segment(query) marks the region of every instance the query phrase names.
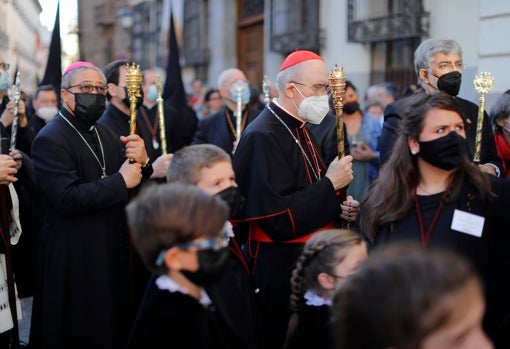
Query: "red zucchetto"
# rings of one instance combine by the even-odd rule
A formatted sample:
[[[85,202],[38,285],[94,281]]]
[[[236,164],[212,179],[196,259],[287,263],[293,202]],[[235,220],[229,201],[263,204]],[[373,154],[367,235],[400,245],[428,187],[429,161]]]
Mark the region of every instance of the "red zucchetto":
[[[280,72],[294,65],[301,63],[305,61],[314,60],[319,60],[324,61],[322,57],[313,52],[305,50],[296,50],[287,56],[287,57],[282,64],[280,68]]]

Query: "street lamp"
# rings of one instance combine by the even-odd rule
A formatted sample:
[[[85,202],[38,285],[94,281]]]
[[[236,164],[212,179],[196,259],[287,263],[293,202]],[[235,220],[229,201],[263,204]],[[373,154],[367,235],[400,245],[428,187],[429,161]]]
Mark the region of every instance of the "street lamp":
[[[120,26],[124,29],[128,29],[132,27],[133,23],[133,17],[134,13],[132,9],[128,6],[123,6],[117,11],[117,16],[119,20]]]

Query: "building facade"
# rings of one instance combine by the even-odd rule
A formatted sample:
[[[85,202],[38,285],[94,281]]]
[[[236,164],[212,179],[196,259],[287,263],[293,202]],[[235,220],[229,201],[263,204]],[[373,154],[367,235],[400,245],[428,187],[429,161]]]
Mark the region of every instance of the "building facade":
[[[28,94],[32,94],[36,90],[38,79],[42,78],[44,71],[47,58],[47,44],[43,43],[41,39],[41,28],[39,16],[42,10],[38,0],[18,0],[14,1],[0,1],[0,12],[2,16],[0,23],[0,55],[6,63],[10,63],[10,68],[8,72],[13,83],[16,69],[20,71],[20,88]]]
[[[422,40],[430,37],[456,39],[463,47],[465,68],[460,95],[475,102],[479,97],[471,84],[476,74],[487,69],[497,79],[493,93],[487,96],[487,107],[500,94],[510,88],[510,79],[505,72],[505,64],[510,59],[510,42],[503,37],[510,27],[510,3],[487,0],[446,1],[434,0],[173,0],[132,1],[124,0],[107,0],[85,1],[79,2],[80,50],[83,59],[91,60],[99,65],[124,53],[145,68],[151,66],[165,66],[167,58],[166,37],[171,3],[180,43],[180,55],[184,81],[188,88],[193,78],[199,78],[214,87],[221,71],[230,67],[238,67],[244,71],[252,84],[259,85],[266,74],[273,81],[286,54],[296,49],[308,49],[320,53],[331,68],[336,64],[343,65],[347,78],[353,81],[362,94],[370,84],[392,80],[402,89],[417,81],[413,67],[413,52]],[[132,27],[121,28],[119,20],[120,9],[129,5]]]

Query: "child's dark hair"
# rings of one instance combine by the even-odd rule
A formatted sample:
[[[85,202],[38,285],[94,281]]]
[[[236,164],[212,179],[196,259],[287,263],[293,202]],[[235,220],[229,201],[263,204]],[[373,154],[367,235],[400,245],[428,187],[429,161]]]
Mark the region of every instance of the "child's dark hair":
[[[318,281],[318,274],[325,273],[335,276],[335,268],[345,257],[350,247],[366,243],[362,236],[350,230],[342,229],[330,229],[318,233],[307,241],[292,273],[291,282],[291,292],[290,301],[293,312],[290,319],[287,333],[286,348],[292,348],[291,340],[294,336],[299,324],[299,309],[303,300],[304,293],[308,290],[317,291],[318,294],[322,293],[322,288]]]
[[[336,289],[331,311],[332,327],[336,347],[346,349],[362,348],[373,349],[396,347],[406,349],[419,347],[425,337],[450,321],[452,308],[445,302],[455,297],[456,293],[471,282],[475,283],[481,290],[480,281],[471,265],[463,258],[453,252],[437,248],[424,250],[419,244],[403,243],[394,243],[374,251],[356,273]]]
[[[225,203],[195,186],[178,183],[168,183],[170,184],[151,185],[145,188],[126,208],[128,222],[133,243],[144,263],[149,270],[158,274],[164,274],[167,270],[166,265],[156,266],[156,260],[161,252],[177,244],[191,241],[199,237],[212,237],[219,234],[228,218],[229,210]]]

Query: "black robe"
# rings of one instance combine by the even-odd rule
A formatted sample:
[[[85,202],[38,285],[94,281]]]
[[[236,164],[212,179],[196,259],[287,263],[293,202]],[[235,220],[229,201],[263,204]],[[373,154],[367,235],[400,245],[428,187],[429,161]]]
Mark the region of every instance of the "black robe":
[[[314,136],[327,166],[338,156],[337,118],[336,115],[329,111],[320,124],[315,124],[307,123],[306,126]],[[344,122],[343,132],[344,136],[344,155],[350,155],[350,145],[348,139],[346,127]]]
[[[330,320],[330,312],[331,306],[327,305],[317,306],[302,304],[298,311],[299,317],[299,322],[295,334],[288,342],[288,349],[306,349],[310,348],[323,349],[333,349],[333,339]]]
[[[398,127],[401,117],[405,114],[412,96],[395,101],[385,107],[384,114],[384,121],[379,141],[380,161],[381,165],[387,161],[392,151],[393,145],[398,134]],[[482,136],[480,160],[480,164],[490,163],[496,166],[502,171],[502,163],[500,158],[498,157],[490,120],[486,112],[484,110],[484,118],[482,128]],[[459,104],[460,108],[467,120],[466,137],[467,143],[469,148],[468,153],[469,159],[473,159],[475,152],[476,131],[478,122],[478,106],[469,101],[456,96],[456,99]],[[423,90],[416,93],[425,93]]]
[[[232,154],[233,150],[233,144],[236,139],[236,119],[232,110],[226,107],[222,107],[218,112],[204,118],[200,119],[196,132],[193,139],[192,144],[213,144],[225,150],[228,154]],[[243,130],[256,118],[259,113],[258,109],[255,110],[248,108],[243,113],[243,122],[244,126],[242,129]]]
[[[459,199],[446,204],[442,210],[431,234],[428,246],[446,248],[455,252],[468,259],[482,278],[485,288],[486,302],[487,306],[484,321],[485,330],[495,343],[497,348],[508,348],[510,344],[510,271],[510,258],[508,252],[510,241],[509,229],[510,221],[508,210],[510,199],[510,181],[504,181],[490,176],[494,193],[498,196],[492,203],[483,203],[479,198],[478,192],[474,186],[468,183],[464,183]],[[421,241],[417,212],[414,204],[402,219],[393,223],[380,226],[379,231],[372,245],[376,247],[400,241]],[[455,209],[484,217],[483,231],[480,238],[450,229]],[[423,220],[425,233],[428,230],[438,207],[442,193],[428,196],[418,196],[420,210]]]
[[[118,171],[125,158],[119,139],[101,124],[96,126],[103,146],[107,176],[103,179],[100,166],[90,150],[76,132],[61,116],[57,116],[52,122],[42,129],[34,141],[32,149],[36,182],[42,191],[45,204],[45,217],[43,233],[42,259],[40,263],[42,274],[34,296],[34,303],[30,344],[35,348],[110,348],[121,348],[127,337],[128,328],[127,317],[127,283],[128,230],[124,209],[129,200],[128,190],[122,176]],[[101,159],[95,135],[83,122],[62,108],[61,112],[82,134]]]
[[[182,113],[168,105],[164,105],[164,111],[165,133],[167,148],[167,153],[173,153],[186,146],[191,144],[198,122],[198,118],[192,113]],[[143,134],[145,136],[150,135],[150,137],[143,137],[147,152],[152,162],[162,155],[162,147],[160,130],[159,125],[159,119],[156,118],[158,108],[156,104],[151,108],[147,108],[144,104],[137,112],[137,124],[140,129],[146,129]],[[153,136],[158,144],[157,150],[153,144]]]
[[[260,228],[274,242],[257,242],[251,236],[244,251],[250,265],[255,285],[259,290],[265,334],[268,339],[270,348],[282,347],[290,314],[290,277],[296,261],[302,249],[303,243],[293,243],[288,241],[297,238],[304,237],[337,220],[341,212],[340,201],[330,180],[324,176],[326,168],[311,134],[308,142],[305,124],[279,108],[274,102],[269,107],[276,113],[299,141],[317,173],[317,164],[320,170],[320,180],[315,179],[311,166],[303,155],[301,149],[287,129],[267,108],[246,128],[234,156],[233,164],[240,190],[246,201],[244,209],[236,219],[238,224],[236,235],[244,230],[251,235],[255,228]]]
[[[133,321],[142,298],[145,289],[150,277],[150,274],[145,267],[138,253],[130,241],[129,252],[130,250],[129,263],[130,283],[128,287],[129,308],[128,317],[129,324]],[[120,142],[120,136],[128,136],[130,133],[130,116],[125,114],[119,109],[110,103],[97,123],[108,127],[124,150],[124,144]],[[148,140],[152,143],[150,130],[146,127],[145,123],[141,123],[137,120],[135,132],[144,140],[146,146]],[[152,166],[148,166],[142,170],[145,178],[149,178],[152,173]],[[129,190],[130,198],[135,197],[138,191],[137,189]],[[148,156],[150,157],[149,151],[147,151]]]
[[[195,299],[182,293],[159,289],[155,282],[156,278],[153,278],[149,284],[134,325],[130,334],[126,349],[165,348],[216,349],[241,349],[246,347],[241,344],[236,336],[229,330],[220,314],[216,310],[215,302],[206,308]]]

